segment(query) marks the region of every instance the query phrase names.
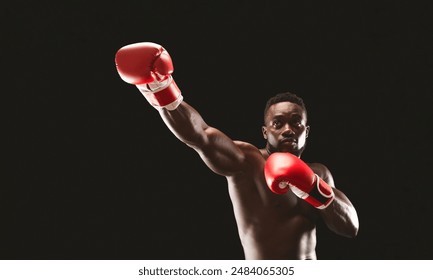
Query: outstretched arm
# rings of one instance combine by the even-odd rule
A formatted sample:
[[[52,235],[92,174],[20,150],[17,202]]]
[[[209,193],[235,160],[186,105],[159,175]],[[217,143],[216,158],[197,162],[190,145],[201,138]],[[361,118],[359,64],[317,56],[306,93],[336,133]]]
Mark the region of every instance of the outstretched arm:
[[[197,151],[206,164],[215,172],[221,175],[228,176],[238,172],[243,168],[245,162],[243,153],[234,142],[222,132],[206,124],[198,112],[186,103],[183,99],[181,92],[174,81],[171,75],[174,69],[171,58],[167,51],[161,46],[157,44],[149,42],[143,42],[125,46],[118,50],[115,60],[117,69],[120,76],[125,82],[135,85],[151,105],[158,109],[163,120],[177,138]]]
[[[160,114],[165,123],[172,132],[178,139],[197,151],[208,167],[216,173],[225,176],[229,176],[241,170],[244,163],[244,154],[230,138],[217,129],[210,126],[204,121],[199,113],[192,107],[183,101],[175,110],[160,110]]]

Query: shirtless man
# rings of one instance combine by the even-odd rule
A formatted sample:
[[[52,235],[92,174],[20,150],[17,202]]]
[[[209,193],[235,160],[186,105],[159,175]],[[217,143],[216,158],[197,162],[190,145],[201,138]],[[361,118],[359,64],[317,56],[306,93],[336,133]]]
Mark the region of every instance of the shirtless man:
[[[307,113],[302,99],[291,93],[278,94],[269,100],[266,105],[264,118],[263,135],[267,142],[266,147],[260,149],[246,142],[234,141],[219,130],[208,125],[197,111],[185,102],[179,89],[172,78],[173,66],[168,52],[158,44],[146,42],[128,45],[120,49],[116,55],[116,67],[121,78],[126,82],[137,86],[140,91],[153,107],[157,109],[166,125],[178,139],[196,151],[208,167],[215,173],[226,177],[240,238],[246,259],[316,259],[316,222],[321,218],[329,229],[340,235],[353,238],[357,235],[359,224],[356,210],[344,193],[335,188],[331,172],[321,163],[305,164],[300,158],[305,146],[310,128],[307,124]],[[300,178],[300,182],[293,183]]]

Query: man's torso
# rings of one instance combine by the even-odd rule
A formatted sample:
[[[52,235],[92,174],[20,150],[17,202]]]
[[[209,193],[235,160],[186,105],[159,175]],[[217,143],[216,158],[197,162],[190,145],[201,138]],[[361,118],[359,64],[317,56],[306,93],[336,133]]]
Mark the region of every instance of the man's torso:
[[[265,151],[243,142],[235,142],[245,154],[247,167],[241,172],[235,175],[227,177],[230,197],[232,202],[240,238],[243,246],[246,259],[316,259],[315,249],[316,245],[316,228],[315,224],[317,217],[315,209],[305,202],[297,197],[290,191],[282,195],[277,195],[270,191],[266,184],[263,170],[267,155]]]

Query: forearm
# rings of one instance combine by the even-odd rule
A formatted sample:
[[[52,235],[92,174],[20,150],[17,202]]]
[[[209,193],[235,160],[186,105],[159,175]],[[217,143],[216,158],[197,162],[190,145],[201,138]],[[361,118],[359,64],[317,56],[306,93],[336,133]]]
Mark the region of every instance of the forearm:
[[[190,146],[198,146],[202,145],[205,140],[205,130],[209,127],[204,121],[199,113],[195,109],[185,102],[182,102],[176,109],[171,111],[163,109],[159,110],[161,117],[167,126],[174,135],[181,141]]]
[[[359,223],[357,213],[354,207],[347,197],[343,193],[337,189],[333,188],[335,198],[331,204],[326,208],[322,210],[319,210],[322,217],[325,223],[331,230],[340,235],[352,238],[356,236],[358,232],[359,227]]]

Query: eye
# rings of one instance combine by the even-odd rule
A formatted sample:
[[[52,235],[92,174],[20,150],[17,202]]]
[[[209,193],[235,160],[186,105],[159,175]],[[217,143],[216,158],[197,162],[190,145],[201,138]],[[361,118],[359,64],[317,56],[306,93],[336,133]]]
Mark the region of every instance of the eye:
[[[296,127],[301,127],[302,126],[302,122],[300,120],[296,120],[292,122],[292,125]]]
[[[277,120],[275,120],[272,122],[272,126],[276,128],[277,128],[281,127],[281,123],[282,125],[281,121]]]
[[[302,124],[302,119],[298,117],[296,117],[291,120],[291,125],[298,128],[302,127],[303,123]]]

